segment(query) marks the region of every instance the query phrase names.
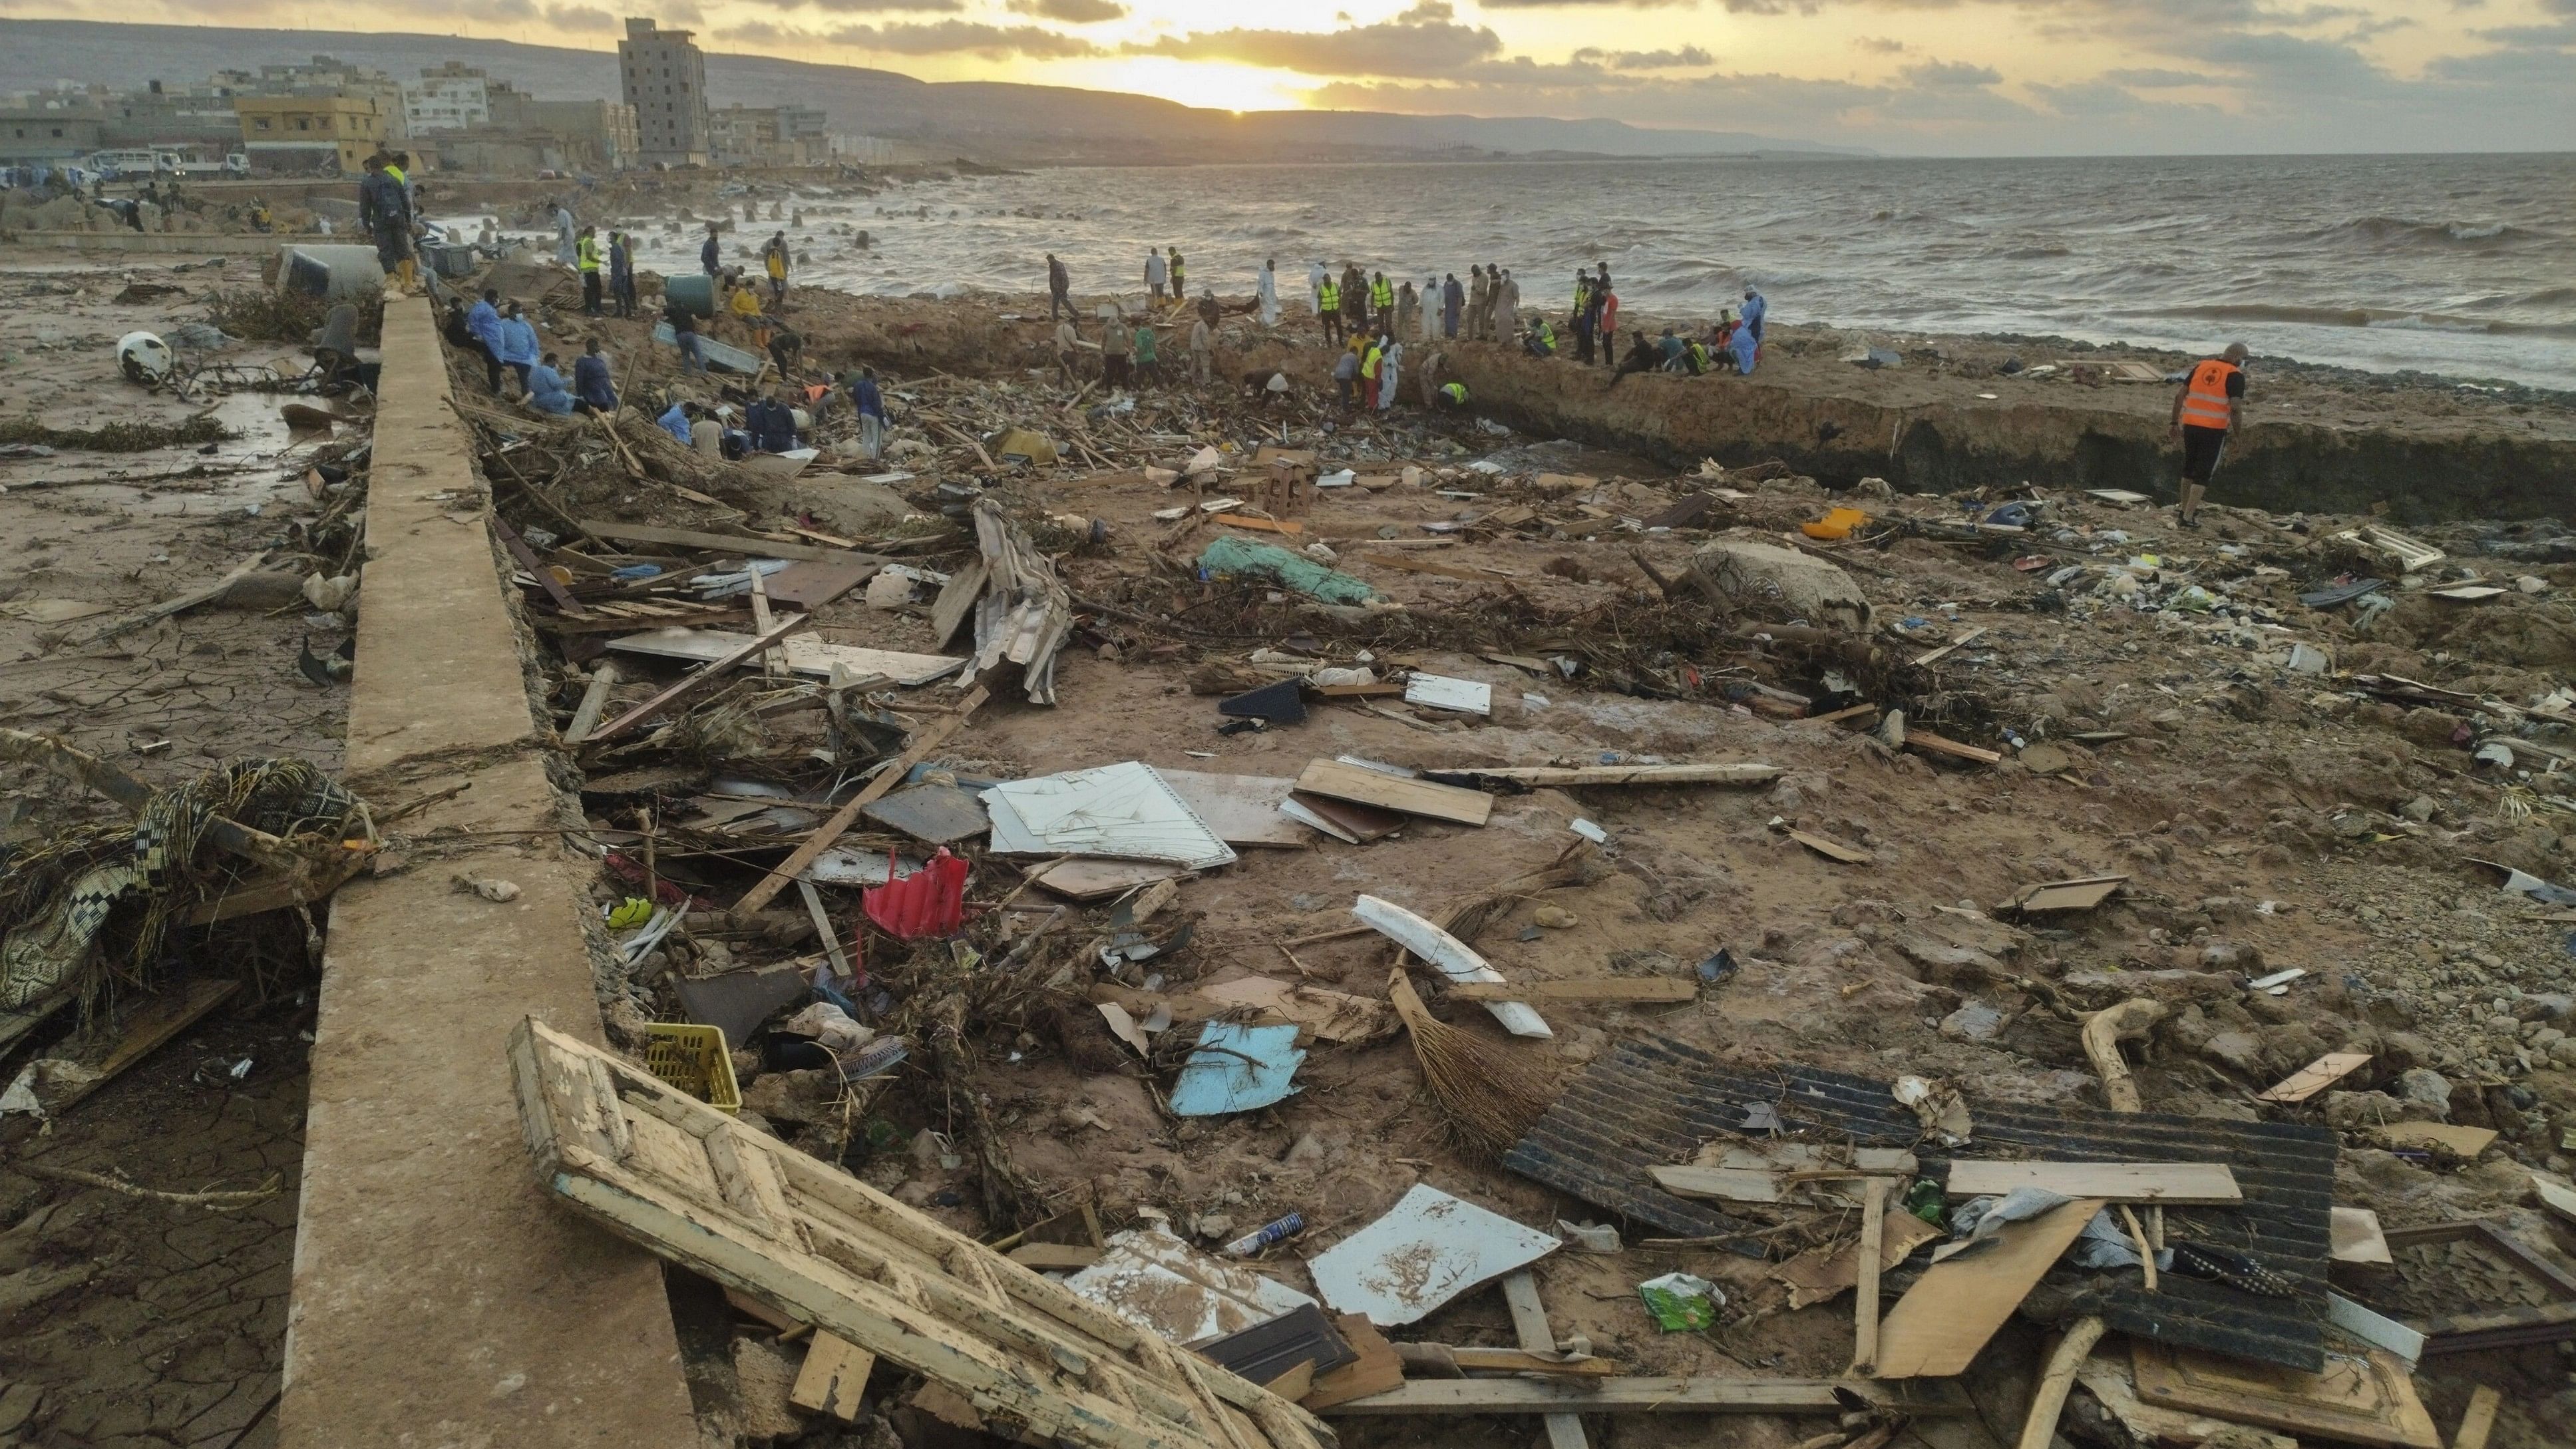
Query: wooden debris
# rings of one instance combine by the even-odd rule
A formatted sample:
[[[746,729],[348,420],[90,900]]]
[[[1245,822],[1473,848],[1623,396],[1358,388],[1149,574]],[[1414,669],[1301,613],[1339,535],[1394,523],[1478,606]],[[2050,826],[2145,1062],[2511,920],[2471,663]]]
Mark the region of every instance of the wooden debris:
[[[1558,1346],[1532,1272],[1524,1267],[1504,1276],[1502,1287],[1521,1351],[1553,1354]],[[1587,1449],[1588,1443],[1578,1415],[1570,1411],[1544,1415],[1543,1423],[1551,1449]]]
[[[2020,1187],[2035,1187],[2064,1196],[2171,1205],[2239,1205],[2244,1199],[2232,1172],[2225,1164],[2120,1162],[1987,1161],[1958,1159],[1951,1164],[1946,1194],[1955,1198],[2006,1194]]]
[[[1469,778],[1534,788],[1557,787],[1633,786],[1646,787],[1698,784],[1753,786],[1773,783],[1785,772],[1782,767],[1750,762],[1612,766],[1552,767],[1469,767],[1425,772],[1439,778]]]
[[[1870,1178],[1862,1182],[1864,1216],[1854,1258],[1856,1296],[1855,1317],[1855,1346],[1851,1373],[1865,1377],[1874,1374],[1878,1355],[1881,1324],[1881,1277],[1885,1264],[1883,1255],[1886,1237],[1886,1205],[1891,1182]]]
[[[2258,1095],[2257,1100],[2288,1104],[2304,1102],[2370,1061],[2372,1054],[2364,1052],[2340,1052],[2327,1054]]]
[[[710,689],[735,667],[747,663],[781,639],[810,626],[811,615],[795,615],[764,632],[742,637],[742,642],[703,667],[688,674],[590,734],[585,742],[595,744],[614,739],[668,710],[672,705]]]
[[[799,1407],[830,1414],[846,1422],[856,1422],[862,1408],[862,1396],[877,1356],[830,1333],[817,1331],[788,1395],[791,1403]]]
[[[1333,1436],[1302,1410],[1118,1317],[1041,1275],[690,1097],[629,1062],[529,1020],[512,1033],[509,1052],[524,1133],[543,1189],[608,1229],[700,1274],[763,1299],[795,1318],[971,1401],[984,1417],[1083,1449],[1325,1449]]]
[[[971,687],[987,671],[1006,661],[1022,666],[1026,696],[1033,704],[1054,704],[1054,660],[1074,627],[1071,598],[1050,562],[1006,516],[997,498],[978,499],[974,517],[987,588],[973,615],[976,651],[960,678],[960,687]]]
[[[1296,791],[1480,828],[1492,814],[1493,798],[1481,792],[1387,773],[1333,760],[1312,760],[1296,781]]]
[[[2070,1325],[2055,1345],[2032,1396],[2032,1402],[2015,1449],[2050,1449],[2065,1402],[2076,1378],[2105,1332],[2106,1325],[2099,1316],[2085,1315]]]
[[[2138,1112],[2144,1106],[2133,1077],[2117,1046],[2119,1040],[2141,1036],[2168,1013],[2166,1005],[2148,998],[2132,998],[2086,1017],[2079,1038],[2101,1081],[2107,1105],[2115,1112]]]
[[[1810,1250],[1773,1267],[1769,1276],[1790,1288],[1789,1304],[1793,1310],[1824,1302],[1858,1286],[1860,1255],[1858,1242],[1847,1241]],[[1940,1240],[1944,1232],[1909,1212],[1898,1212],[1886,1215],[1880,1258],[1882,1271],[1903,1261],[1924,1243]]]
[[[1422,1371],[1420,1377],[1460,1378],[1471,1372],[1525,1373],[1545,1377],[1575,1379],[1616,1377],[1622,1372],[1619,1364],[1607,1359],[1516,1348],[1457,1346],[1436,1342],[1400,1342],[1394,1346],[1409,1370]]]
[[[48,1088],[41,1095],[48,1113],[59,1114],[112,1082],[116,1077],[220,1006],[241,988],[239,980],[196,980],[185,987],[138,1000],[123,1022],[118,1037],[105,1056],[93,1065],[83,1063],[90,1075],[78,1081],[65,1080],[59,1089]]]
[[[1789,838],[1817,854],[1841,863],[1868,864],[1874,861],[1872,853],[1831,838],[1801,830],[1791,829],[1786,832]]]
[[[1014,1261],[1036,1270],[1078,1271],[1099,1261],[1105,1251],[1100,1247],[1075,1244],[1045,1243],[1024,1243],[1007,1254]]]
[[[2370,1130],[2389,1142],[2402,1147],[2440,1147],[2464,1159],[2474,1159],[2496,1140],[2498,1133],[2491,1129],[2465,1125],[2429,1122],[2401,1122],[2381,1125]]]
[[[1896,1384],[1876,1380],[1677,1376],[1594,1379],[1566,1382],[1514,1379],[1412,1380],[1383,1394],[1342,1403],[1324,1411],[1335,1416],[1596,1413],[1686,1414],[1840,1414],[1856,1404],[1886,1412],[1926,1417],[1964,1417],[1975,1411],[1964,1389],[1952,1382]]]
[[[984,689],[977,687],[961,701],[957,711],[920,730],[902,754],[879,771],[856,795],[846,802],[783,861],[736,902],[733,909],[739,912],[758,911],[814,863],[859,817],[866,806],[882,796],[966,724],[974,711],[987,699]]]
[[[1960,1375],[2104,1203],[2097,1199],[2077,1199],[2002,1228],[1994,1245],[1936,1263],[1920,1277],[1882,1322],[1875,1374],[1882,1380]]]
[[[811,562],[865,562],[883,564],[887,559],[840,549],[768,539],[593,519],[579,520],[580,531],[591,537],[607,541],[685,548],[714,553],[724,557],[765,558]]]
[[[1925,753],[1986,765],[1998,764],[2004,756],[1999,752],[1958,742],[1909,724],[1905,736],[1905,747]]]
[[[2361,1265],[2393,1265],[2393,1257],[2376,1213],[2367,1209],[2337,1206],[2330,1209],[2330,1261]],[[2569,1197],[2571,1209],[2576,1209],[2576,1193]],[[2570,1212],[2571,1220],[2576,1222],[2576,1212]]]
[[[855,679],[880,674],[898,685],[919,686],[958,671],[967,661],[957,657],[883,650],[790,637],[777,649],[760,651],[777,657],[786,671],[827,680],[837,668]],[[746,635],[693,628],[665,627],[609,641],[607,648],[624,653],[714,662],[735,659],[726,669],[751,662],[746,658],[735,658]],[[811,615],[789,615],[784,632],[793,635]]]
[[[1345,1403],[1399,1389],[1404,1382],[1402,1361],[1389,1341],[1364,1315],[1350,1314],[1334,1316],[1334,1327],[1357,1356],[1356,1361],[1316,1376],[1308,1393],[1301,1398],[1300,1405],[1321,1414]]]
[[[2164,1346],[2132,1335],[2133,1370],[2140,1400],[2153,1406],[2200,1411],[2234,1421],[2390,1449],[2441,1449],[2441,1440],[2401,1361],[2379,1349],[2361,1358],[2328,1352],[2326,1370],[2314,1373]]]
[[[602,661],[596,665],[575,712],[562,737],[566,745],[576,745],[586,740],[599,721],[611,691],[620,678],[613,662]]]
[[[2459,1427],[2453,1437],[2451,1449],[2486,1449],[2501,1400],[2501,1393],[2494,1385],[2481,1383],[2474,1387]]]

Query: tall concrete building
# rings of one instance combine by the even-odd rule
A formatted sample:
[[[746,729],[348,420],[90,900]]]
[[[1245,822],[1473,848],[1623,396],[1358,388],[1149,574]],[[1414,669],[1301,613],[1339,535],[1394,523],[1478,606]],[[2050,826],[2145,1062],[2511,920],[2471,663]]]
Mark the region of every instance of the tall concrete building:
[[[711,129],[705,87],[703,55],[686,30],[662,30],[651,19],[627,18],[626,37],[619,45],[624,100],[635,109],[640,161],[646,165],[705,165],[711,159]]]

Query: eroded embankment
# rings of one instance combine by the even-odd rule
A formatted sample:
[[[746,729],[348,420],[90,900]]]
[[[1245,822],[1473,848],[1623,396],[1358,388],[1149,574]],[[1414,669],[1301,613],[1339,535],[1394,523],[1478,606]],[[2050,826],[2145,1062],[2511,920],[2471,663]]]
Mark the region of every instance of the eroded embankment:
[[[1612,385],[1610,371],[1526,354],[1496,343],[1436,343],[1408,347],[1407,368],[1419,370],[1433,353],[1469,388],[1477,410],[1531,433],[1560,436],[1688,466],[1704,456],[1733,467],[1777,459],[1833,486],[1879,476],[1908,491],[1944,491],[2025,482],[2049,488],[2119,488],[2170,498],[2181,460],[2167,431],[2164,388],[2082,389],[2059,384],[2037,399],[2030,384],[1997,384],[2014,395],[1931,401],[1895,388],[1896,400],[1874,400],[1803,357],[1753,378],[1640,375]],[[2308,421],[2252,407],[2211,494],[2214,500],[2278,511],[2361,512],[2383,505],[2393,520],[2561,517],[2576,509],[2576,441],[2509,417],[2452,416],[2372,398],[2389,421],[2377,424]],[[840,299],[807,333],[824,359],[849,355],[896,371],[934,369],[976,375],[1052,362],[1052,330],[1043,320],[1001,320],[1012,315],[989,298],[947,302]],[[1283,368],[1299,386],[1329,391],[1333,354],[1307,330],[1263,338],[1238,315],[1228,315],[1215,359],[1223,381]],[[1036,304],[1016,316],[1044,319]]]

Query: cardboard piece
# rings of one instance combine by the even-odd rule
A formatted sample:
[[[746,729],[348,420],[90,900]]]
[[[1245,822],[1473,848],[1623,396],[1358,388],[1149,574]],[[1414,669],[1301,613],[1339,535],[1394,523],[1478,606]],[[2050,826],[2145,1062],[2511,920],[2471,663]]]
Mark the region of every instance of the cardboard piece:
[[[2393,1265],[2394,1260],[2377,1215],[2372,1210],[2337,1206],[2330,1209],[2330,1259],[2334,1262],[2364,1265]],[[2570,1194],[2571,1221],[2576,1221],[2576,1194]]]
[[[1830,1300],[1858,1285],[1860,1244],[1856,1240],[1812,1249],[1787,1260],[1772,1269],[1769,1276],[1789,1287],[1789,1307],[1794,1310]],[[1899,1211],[1887,1214],[1882,1228],[1881,1271],[1894,1268],[1925,1243],[1940,1240],[1944,1232],[1909,1212]]]
[[[2402,1122],[2380,1125],[2370,1130],[2396,1145],[2407,1147],[2439,1147],[2447,1149],[2464,1159],[2474,1159],[2496,1140],[2498,1134],[2495,1130],[2463,1125],[2428,1122]]]

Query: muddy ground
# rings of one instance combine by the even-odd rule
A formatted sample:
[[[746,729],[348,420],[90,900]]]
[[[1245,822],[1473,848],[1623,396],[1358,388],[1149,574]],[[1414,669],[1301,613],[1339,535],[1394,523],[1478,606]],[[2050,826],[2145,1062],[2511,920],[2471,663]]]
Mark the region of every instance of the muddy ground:
[[[2546,763],[2568,726],[2535,718],[2512,771],[2473,760],[2469,709],[2387,702],[2354,676],[2397,676],[2532,707],[2576,674],[2576,569],[2550,525],[2451,524],[2416,531],[2455,556],[2400,586],[2379,618],[2303,606],[2297,595],[2389,564],[2334,536],[2369,519],[2212,507],[2197,534],[2159,510],[2052,492],[2031,534],[1959,540],[1971,499],[1831,492],[1806,479],[1675,467],[1416,411],[1354,421],[1301,388],[1284,404],[1165,382],[1101,413],[1102,389],[1053,380],[1028,299],[882,302],[803,293],[790,302],[815,372],[874,365],[895,401],[889,481],[916,515],[890,526],[868,464],[842,452],[788,485],[703,478],[731,510],[630,486],[565,501],[698,526],[802,527],[879,540],[908,533],[905,557],[946,569],[970,557],[963,535],[936,542],[937,483],[989,484],[1048,538],[1085,621],[1047,709],[1000,690],[940,762],[1003,778],[1136,759],[1167,768],[1282,776],[1339,753],[1422,767],[1615,760],[1763,760],[1788,772],[1765,790],[1547,790],[1504,798],[1481,830],[1416,821],[1377,843],[1258,851],[1181,889],[1190,947],[1153,965],[1171,989],[1256,973],[1384,995],[1379,942],[1281,943],[1344,926],[1361,891],[1431,913],[1557,858],[1578,815],[1610,832],[1579,884],[1519,902],[1476,941],[1508,978],[1683,975],[1722,946],[1743,970],[1682,1008],[1549,1007],[1554,1066],[1572,1072],[1622,1035],[1662,1033],[1739,1060],[1942,1077],[1987,1100],[2102,1104],[2069,1013],[2149,994],[2173,1009],[2136,1057],[2150,1111],[2349,1126],[2337,1196],[2396,1227],[2501,1213],[2531,1244],[2564,1255],[2576,1241],[2527,1208],[2527,1167],[2566,1174],[2561,1135],[2576,1118],[2576,939],[2566,916],[2503,893],[2481,859],[2566,881],[2576,805]],[[1216,1241],[1294,1209],[1310,1229],[1262,1267],[1305,1288],[1301,1262],[1423,1180],[1536,1224],[1602,1215],[1460,1152],[1401,1040],[1314,1049],[1289,1102],[1235,1118],[1173,1119],[1148,1069],[1072,997],[984,1024],[971,1081],[1040,1208],[1093,1204],[1114,1229],[1156,1214]],[[1640,1372],[1837,1372],[1851,1351],[1848,1301],[1790,1313],[1758,1264],[1715,1252],[1633,1251],[1615,1258],[1562,1253],[1538,1269],[1553,1322]],[[972,1152],[947,1169],[917,1134],[971,1131],[942,1072],[837,1105],[741,1056],[753,1114],[968,1232],[1006,1232]],[[1274,589],[1188,576],[1214,526],[1152,517],[1205,496],[1260,498],[1259,442],[1298,445],[1389,486],[1323,492],[1286,513],[1343,568],[1404,607],[1339,617]],[[1710,539],[1779,539],[1839,502],[1868,510],[1872,542],[1812,545],[1845,566],[1877,611],[1871,634],[1821,650],[1760,642],[1761,607],[1659,592]],[[1302,725],[1227,737],[1206,689],[1245,687],[1256,652],[1323,665],[1421,668],[1494,685],[1492,720],[1328,702]],[[2561,1347],[2430,1360],[2417,1379],[2439,1423],[2453,1423],[2475,1381],[2511,1387],[2495,1443],[2541,1446],[2576,1405]],[[1765,717],[1743,682],[1833,698],[1829,667],[1875,703],[2006,758],[1989,768],[1888,748],[1858,727]],[[2562,407],[2317,378],[2313,406],[2424,425],[2569,427]],[[1721,1281],[1732,1301],[1709,1335],[1659,1335],[1635,1303],[1635,1283],[1678,1267]],[[636,398],[676,377],[636,324],[579,317],[555,285],[548,346],[603,336]],[[2496,1128],[2502,1140],[2473,1165],[2392,1154],[2361,1128],[2415,1114]],[[2132,879],[2108,906],[2073,918],[2013,922],[1997,906],[2026,883],[2112,872]],[[875,611],[853,596],[816,613],[825,639],[928,651],[923,607]],[[2344,1095],[2281,1109],[2252,1095],[2327,1050],[2373,1053]],[[1462,1444],[1526,1437],[1528,1424],[1346,1422],[1345,1443]],[[1043,430],[1070,455],[1055,468],[988,467],[962,441],[1009,424]],[[1964,369],[2005,344],[1960,344],[1957,377],[1855,375],[1810,349],[1815,386],[1987,388]],[[1474,1293],[1428,1319],[1422,1336],[1492,1345],[1513,1341],[1496,1296]],[[664,869],[720,902],[749,881],[717,854]],[[1226,464],[1198,490],[1157,488],[1134,470],[1177,467],[1211,444]],[[1703,486],[1739,493],[1679,532],[1638,523]],[[1697,1443],[1704,1425],[1640,1417],[1612,1430],[1619,1444]],[[632,825],[632,775],[592,798],[600,826]],[[1837,864],[1788,840],[1781,825],[1838,838],[1869,858]],[[1728,1426],[1746,1444],[1795,1444],[1804,1426],[1758,1419]],[[1783,1232],[1799,1243],[1850,1232],[1847,1217],[1800,1215]],[[2467,575],[2506,589],[2475,604],[2423,592]],[[1015,870],[986,860],[972,896],[1014,899]],[[1220,358],[1270,368],[1291,351],[1274,340]],[[2276,996],[2243,983],[2292,966],[2305,971]],[[2100,389],[2160,413],[2164,388]],[[768,759],[811,740],[781,720]],[[2324,672],[2290,667],[2293,643],[2322,651]],[[2036,1352],[2029,1336],[2000,1341],[1990,1360]],[[1461,1002],[1441,1014],[1477,1030],[1483,1014]],[[713,966],[762,956],[734,938]],[[1987,1415],[2009,1441],[2019,1410]]]
[[[163,980],[168,989],[228,978],[244,983],[215,1013],[36,1132],[23,1115],[0,1121],[0,1442],[47,1446],[255,1446],[272,1443],[296,1213],[314,969],[300,922],[278,916],[173,934]],[[220,578],[265,549],[281,571],[298,567],[284,532],[321,511],[299,478],[317,440],[291,444],[274,396],[241,392],[212,405],[229,438],[125,453],[64,446],[53,457],[0,458],[0,536],[10,543],[0,582],[0,726],[55,735],[152,784],[172,783],[236,755],[296,756],[336,771],[344,722],[340,690],[310,683],[296,667],[301,639],[326,655],[346,631],[302,602],[192,610],[95,643],[88,636],[144,607]],[[257,262],[114,267],[13,257],[0,282],[0,421],[79,431],[121,424],[179,426],[204,408],[120,378],[114,344],[132,329],[168,332],[201,317],[210,291],[259,285]],[[0,776],[0,842],[34,844],[71,821],[106,818],[112,807],[35,768],[11,765]],[[129,992],[84,1035],[69,1012],[10,1052],[6,1076],[34,1057],[82,1053],[152,998]],[[264,1200],[230,1210],[144,1199],[32,1173],[37,1166],[111,1175],[160,1192],[269,1191]],[[223,347],[212,355],[254,365],[295,351],[279,342]],[[134,283],[177,289],[139,302],[116,301]]]

